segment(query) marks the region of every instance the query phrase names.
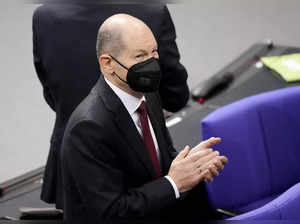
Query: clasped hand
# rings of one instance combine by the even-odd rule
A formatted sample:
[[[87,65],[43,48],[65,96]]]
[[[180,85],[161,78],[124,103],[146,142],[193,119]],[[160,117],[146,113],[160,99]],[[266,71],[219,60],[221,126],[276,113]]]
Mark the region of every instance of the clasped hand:
[[[168,175],[172,178],[176,185],[180,193],[191,190],[195,186],[202,181],[212,182],[214,177],[219,175],[219,172],[224,169],[224,165],[229,161],[225,156],[221,156],[218,151],[214,151],[211,147],[221,142],[221,138],[212,137],[213,138],[203,141],[192,149],[188,145],[183,149],[172,162]]]

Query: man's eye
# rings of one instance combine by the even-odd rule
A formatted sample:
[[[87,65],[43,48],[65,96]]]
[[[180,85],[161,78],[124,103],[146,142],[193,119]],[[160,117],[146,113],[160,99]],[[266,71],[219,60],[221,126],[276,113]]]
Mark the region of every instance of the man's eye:
[[[142,54],[138,54],[140,55],[136,55],[136,58],[138,58],[142,57]]]
[[[152,53],[157,52],[159,51],[156,49],[152,51]]]

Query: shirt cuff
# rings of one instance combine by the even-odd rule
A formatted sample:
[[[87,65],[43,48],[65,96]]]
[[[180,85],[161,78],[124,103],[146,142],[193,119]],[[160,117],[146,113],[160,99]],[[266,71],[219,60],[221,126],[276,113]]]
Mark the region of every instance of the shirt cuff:
[[[180,195],[179,191],[175,183],[170,176],[165,176],[165,177],[171,184],[174,190],[176,199],[177,199],[181,196]]]

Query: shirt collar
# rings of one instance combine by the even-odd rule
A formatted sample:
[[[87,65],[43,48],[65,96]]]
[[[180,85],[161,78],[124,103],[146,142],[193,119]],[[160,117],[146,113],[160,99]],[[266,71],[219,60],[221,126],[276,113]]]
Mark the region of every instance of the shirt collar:
[[[123,104],[131,116],[135,113],[137,109],[140,105],[142,101],[146,101],[145,96],[141,97],[143,98],[138,98],[129,94],[118,87],[116,86],[107,79],[104,76],[104,78],[106,82],[120,99]]]

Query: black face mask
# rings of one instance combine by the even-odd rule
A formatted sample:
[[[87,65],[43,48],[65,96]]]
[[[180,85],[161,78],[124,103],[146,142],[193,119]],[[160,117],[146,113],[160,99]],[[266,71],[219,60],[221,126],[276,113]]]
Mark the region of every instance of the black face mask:
[[[126,81],[122,79],[115,73],[120,80],[128,84],[131,89],[138,92],[153,92],[158,90],[161,78],[161,73],[159,64],[158,59],[157,59],[153,57],[142,62],[135,64],[129,68],[125,66],[112,56],[110,55],[117,63],[127,70],[128,70]]]

